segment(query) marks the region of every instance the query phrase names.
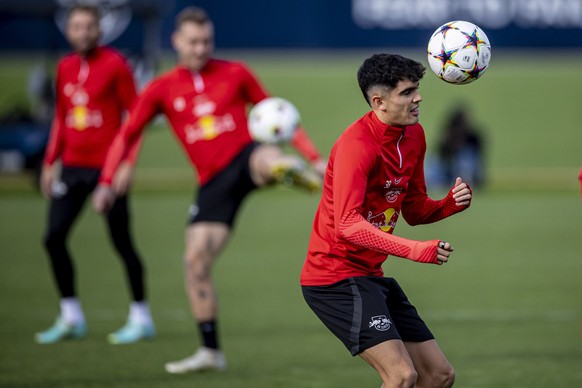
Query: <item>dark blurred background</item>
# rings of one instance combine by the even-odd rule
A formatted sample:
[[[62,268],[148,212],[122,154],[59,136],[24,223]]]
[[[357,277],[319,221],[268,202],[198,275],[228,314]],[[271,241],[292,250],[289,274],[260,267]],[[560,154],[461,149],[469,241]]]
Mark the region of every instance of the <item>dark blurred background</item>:
[[[444,22],[455,20],[471,21],[486,30],[495,30],[494,46],[499,47],[547,47],[582,48],[582,0],[483,0],[477,1],[455,0],[354,0],[350,1],[320,0],[265,1],[261,0],[236,1],[232,0],[105,0],[96,2],[102,5],[106,15],[105,25],[110,34],[105,38],[120,48],[139,51],[143,44],[160,44],[162,49],[169,49],[174,15],[185,6],[196,5],[205,8],[214,20],[217,27],[216,36],[217,47],[226,48],[344,48],[422,46],[426,45],[426,36]],[[62,12],[73,0],[1,0],[0,5],[0,50],[54,50],[67,49],[67,45],[55,22],[61,23]]]

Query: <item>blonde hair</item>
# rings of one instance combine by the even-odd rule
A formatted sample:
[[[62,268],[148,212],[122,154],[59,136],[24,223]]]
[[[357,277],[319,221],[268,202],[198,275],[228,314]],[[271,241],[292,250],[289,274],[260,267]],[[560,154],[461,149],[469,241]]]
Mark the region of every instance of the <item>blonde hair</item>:
[[[177,31],[183,24],[188,22],[195,23],[201,25],[212,22],[205,10],[198,7],[190,6],[185,8],[177,14],[176,18],[175,27]]]
[[[71,16],[74,12],[83,12],[88,13],[94,16],[95,20],[99,23],[101,16],[101,11],[99,7],[97,6],[86,4],[82,4],[76,3],[78,4],[73,4],[67,11],[67,18],[65,19],[69,20]]]

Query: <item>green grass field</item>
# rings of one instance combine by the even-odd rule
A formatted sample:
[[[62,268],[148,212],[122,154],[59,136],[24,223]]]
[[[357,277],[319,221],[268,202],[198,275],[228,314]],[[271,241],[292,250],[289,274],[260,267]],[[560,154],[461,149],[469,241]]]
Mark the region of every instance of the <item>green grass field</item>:
[[[314,316],[302,300],[298,279],[318,198],[284,188],[268,189],[251,195],[240,213],[233,239],[214,269],[221,303],[220,332],[230,366],[227,373],[172,376],[163,371],[164,362],[189,355],[199,343],[182,285],[182,237],[187,208],[192,199],[193,176],[170,134],[160,122],[149,132],[139,164],[132,204],[135,236],[147,266],[150,300],[159,335],[155,341],[117,347],[107,344],[104,337],[125,322],[128,295],[120,265],[106,239],[102,220],[87,208],[73,231],[70,247],[75,255],[79,289],[88,320],[90,334],[85,340],[41,347],[33,341],[33,333],[51,324],[57,312],[57,298],[41,244],[47,204],[22,177],[0,176],[0,387],[354,387],[378,387],[382,383],[373,370],[359,358],[354,359]],[[437,224],[411,228],[402,219],[395,233],[413,239],[443,238],[457,248],[451,263],[443,267],[418,264],[391,257],[384,266],[387,275],[397,277],[431,328],[457,372],[457,387],[582,387],[582,208],[576,175],[582,160],[580,155],[582,111],[579,107],[582,55],[546,52],[541,58],[530,55],[512,56],[500,54],[494,57],[492,66],[482,80],[468,86],[450,86],[428,73],[421,87],[423,95],[422,115],[430,150],[446,113],[455,102],[467,99],[487,136],[490,185],[477,193],[469,211]],[[366,111],[354,78],[356,68],[369,51],[342,55],[226,53],[247,60],[272,92],[294,101],[315,141],[326,153],[341,130]],[[3,58],[0,62],[1,101],[24,101],[24,77],[34,60]]]

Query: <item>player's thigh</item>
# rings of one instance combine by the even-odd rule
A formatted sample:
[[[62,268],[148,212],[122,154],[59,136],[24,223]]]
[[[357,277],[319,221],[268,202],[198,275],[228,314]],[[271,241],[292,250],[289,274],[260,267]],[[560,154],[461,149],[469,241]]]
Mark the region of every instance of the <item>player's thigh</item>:
[[[67,233],[70,228],[82,209],[85,202],[86,196],[67,195],[67,196],[59,198],[52,198],[49,206],[48,229],[48,234],[59,233]]]
[[[226,245],[230,236],[230,226],[221,222],[197,222],[188,225],[185,234],[185,252],[184,256],[187,261],[202,261],[211,264],[223,249]]]
[[[414,379],[415,371],[415,367],[404,344],[401,340],[395,339],[380,343],[361,352],[359,356],[377,370],[382,377],[384,381],[394,378],[402,379],[406,380],[410,379]]]
[[[126,195],[116,197],[116,198],[111,208],[106,215],[107,220],[110,224],[121,223],[127,223],[130,215],[129,210],[129,203],[127,194]]]
[[[90,189],[77,181],[78,178],[67,170],[64,170],[61,180],[54,184],[49,206],[48,227],[48,235],[60,234],[66,234],[81,211],[90,193]]]
[[[435,339],[421,342],[404,342],[404,345],[418,373],[420,379],[426,378],[443,380],[444,379],[454,379],[454,372],[453,368],[443,353],[438,346],[438,345]]]

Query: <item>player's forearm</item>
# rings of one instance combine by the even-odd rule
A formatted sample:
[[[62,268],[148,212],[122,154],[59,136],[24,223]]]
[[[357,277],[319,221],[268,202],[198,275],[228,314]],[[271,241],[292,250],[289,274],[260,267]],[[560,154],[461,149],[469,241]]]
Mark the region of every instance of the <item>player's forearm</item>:
[[[469,206],[458,206],[453,196],[452,191],[449,191],[448,195],[444,198],[440,200],[433,200],[428,197],[420,198],[415,201],[413,200],[407,200],[403,205],[402,214],[408,224],[413,226],[416,225],[434,223],[466,209]]]
[[[421,241],[410,240],[387,233],[383,232],[368,222],[359,214],[355,212],[351,212],[340,221],[339,227],[340,235],[348,241],[356,245],[389,255],[397,256],[419,262],[437,264],[437,249],[439,240]]]
[[[123,161],[128,163],[129,165],[133,166],[136,164],[142,144],[143,144],[143,136],[139,136],[138,138],[128,150],[126,154],[123,158]]]
[[[427,197],[411,202],[407,202],[403,204],[402,210],[402,214],[408,224],[413,226],[416,225],[432,223],[443,219],[452,214],[451,211],[453,209],[448,209],[446,203],[447,198],[440,200],[433,200]]]
[[[322,158],[316,147],[309,137],[304,129],[300,126],[297,130],[291,142],[292,145],[303,157],[311,162],[314,162]]]
[[[62,138],[62,126],[59,120],[56,117],[51,128],[49,140],[46,149],[43,164],[50,166],[54,164],[60,155],[61,150]]]
[[[102,184],[106,185],[111,186],[114,177],[121,163],[124,159],[130,146],[127,141],[123,133],[119,133],[115,138],[113,142],[108,151],[106,159],[102,169],[99,181]]]

